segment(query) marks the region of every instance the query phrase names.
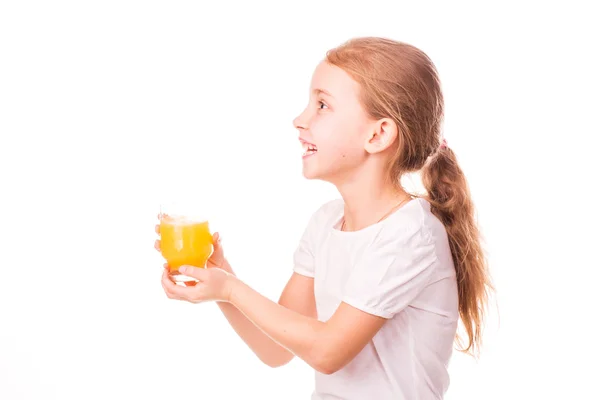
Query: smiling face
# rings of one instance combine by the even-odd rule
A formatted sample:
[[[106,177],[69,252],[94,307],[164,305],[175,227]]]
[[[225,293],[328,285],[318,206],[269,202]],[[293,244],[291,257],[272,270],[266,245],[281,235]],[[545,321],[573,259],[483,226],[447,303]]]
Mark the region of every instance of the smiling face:
[[[374,122],[367,114],[359,101],[360,86],[343,70],[324,61],[317,66],[313,75],[310,88],[310,96],[308,106],[294,121],[295,127],[299,130],[300,140],[304,147],[303,160],[303,175],[309,179],[319,179],[335,183],[348,178],[363,164],[369,154],[365,146],[374,130]]]

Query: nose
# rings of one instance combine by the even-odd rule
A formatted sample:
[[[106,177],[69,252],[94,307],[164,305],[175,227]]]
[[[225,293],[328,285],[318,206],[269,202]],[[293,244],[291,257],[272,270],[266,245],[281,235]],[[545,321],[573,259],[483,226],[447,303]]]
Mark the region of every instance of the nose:
[[[305,116],[305,112],[303,112],[293,120],[293,124],[296,129],[301,130],[306,130],[308,126],[307,118]]]

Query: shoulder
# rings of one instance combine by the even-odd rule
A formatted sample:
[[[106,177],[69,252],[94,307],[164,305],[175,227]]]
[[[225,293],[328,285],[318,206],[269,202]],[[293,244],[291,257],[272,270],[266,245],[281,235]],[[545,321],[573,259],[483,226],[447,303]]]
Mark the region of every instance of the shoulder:
[[[328,201],[309,214],[310,216],[305,226],[303,237],[304,240],[312,240],[319,236],[329,228],[334,225],[336,219],[342,217],[344,204],[342,198]]]
[[[433,229],[431,218],[432,216],[429,203],[424,199],[420,198],[416,198],[398,210],[383,222],[377,232],[377,234],[373,241],[373,245],[401,245],[405,247],[429,245],[433,242]]]
[[[322,228],[329,225],[333,226],[337,218],[340,218],[343,213],[344,207],[344,203],[342,199],[334,199],[328,201],[323,204],[313,212],[310,220],[310,224],[316,227]]]
[[[338,198],[327,201],[323,204],[317,209],[315,213],[326,214],[335,213],[341,210],[343,211],[344,205],[343,199],[339,198]]]
[[[426,199],[417,198],[391,216],[378,232],[376,237],[372,241],[370,249],[372,253],[384,257],[398,258],[410,263],[434,266],[440,276],[450,276],[454,274],[454,266],[446,229],[440,220],[432,213],[430,204]]]
[[[340,207],[340,200],[331,200],[320,206],[317,210],[313,211],[301,237],[298,247],[295,254],[295,260],[297,271],[302,270],[304,275],[311,276],[314,272],[314,267],[312,258],[317,250],[323,236],[327,231],[328,226],[332,226]],[[341,203],[341,209],[343,212],[343,200]],[[304,269],[300,268],[304,264]]]

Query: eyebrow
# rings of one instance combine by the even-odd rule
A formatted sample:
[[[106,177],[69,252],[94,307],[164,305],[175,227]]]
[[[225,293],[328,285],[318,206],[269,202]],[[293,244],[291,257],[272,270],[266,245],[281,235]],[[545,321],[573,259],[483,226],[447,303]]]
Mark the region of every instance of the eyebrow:
[[[323,89],[317,88],[313,90],[313,94],[314,93],[318,95],[319,94],[324,94],[332,98],[336,98],[327,91]]]

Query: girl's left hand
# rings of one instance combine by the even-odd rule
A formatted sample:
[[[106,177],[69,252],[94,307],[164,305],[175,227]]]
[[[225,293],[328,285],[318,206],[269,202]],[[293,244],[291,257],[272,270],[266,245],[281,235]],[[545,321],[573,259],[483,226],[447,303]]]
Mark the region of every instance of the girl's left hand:
[[[196,303],[211,301],[229,302],[231,297],[231,293],[235,278],[235,276],[219,268],[199,268],[191,266],[180,267],[179,271],[182,275],[191,276],[199,281],[193,286],[183,287],[176,284],[169,278],[169,267],[165,265],[161,282],[166,295],[171,299],[181,300]]]

